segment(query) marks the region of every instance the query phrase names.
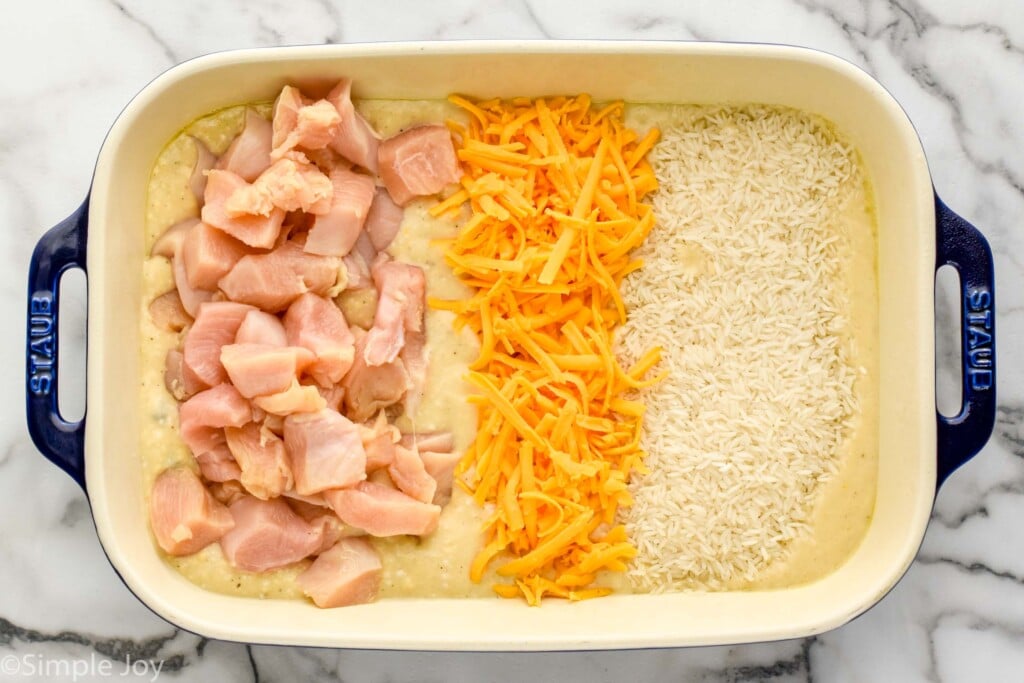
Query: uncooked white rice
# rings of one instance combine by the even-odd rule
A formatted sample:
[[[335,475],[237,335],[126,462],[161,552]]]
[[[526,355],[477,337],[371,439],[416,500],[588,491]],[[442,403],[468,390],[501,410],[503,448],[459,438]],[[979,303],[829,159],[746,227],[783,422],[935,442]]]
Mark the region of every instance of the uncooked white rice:
[[[840,140],[825,121],[796,110],[756,107],[678,107],[650,158],[662,188],[652,197],[659,224],[636,254],[646,265],[628,277],[621,290],[630,314],[618,337],[618,351],[628,363],[656,343],[664,348],[662,365],[670,377],[642,394],[648,406],[643,439],[650,475],[635,478],[631,486],[636,503],[623,513],[628,531],[639,552],[628,574],[635,590],[722,589],[754,579],[768,564],[785,558],[790,542],[807,533],[815,491],[835,470],[839,448],[857,412],[848,322],[849,301],[844,286],[844,249],[848,241],[839,213],[863,182],[854,150]]]

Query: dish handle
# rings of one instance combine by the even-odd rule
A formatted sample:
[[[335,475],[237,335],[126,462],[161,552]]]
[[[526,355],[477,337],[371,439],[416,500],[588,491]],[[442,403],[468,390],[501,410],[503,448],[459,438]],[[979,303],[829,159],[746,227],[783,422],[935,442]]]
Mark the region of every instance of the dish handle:
[[[936,269],[946,265],[954,267],[959,274],[961,309],[960,321],[962,390],[961,408],[957,415],[948,418],[937,412],[937,489],[950,474],[973,457],[985,445],[993,430],[996,408],[996,368],[994,272],[991,250],[984,236],[973,226],[946,206],[936,194]]]
[[[45,457],[65,471],[84,489],[84,419],[70,423],[61,416],[58,405],[58,325],[59,283],[64,273],[71,268],[86,269],[86,250],[88,211],[88,198],[74,213],[44,234],[35,247],[29,269],[26,354],[26,406],[28,427],[32,440]]]

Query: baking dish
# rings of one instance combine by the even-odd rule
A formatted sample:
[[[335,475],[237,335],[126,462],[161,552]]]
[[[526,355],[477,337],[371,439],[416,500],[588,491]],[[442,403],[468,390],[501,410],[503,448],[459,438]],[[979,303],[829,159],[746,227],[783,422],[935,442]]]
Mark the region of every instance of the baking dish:
[[[983,446],[992,429],[995,405],[994,281],[990,251],[982,235],[935,197],[921,144],[904,112],[880,84],[849,63],[817,51],[787,46],[706,43],[491,41],[299,47],[228,52],[191,60],[162,74],[131,101],[114,124],[101,148],[89,197],[73,215],[44,235],[35,250],[29,272],[27,392],[28,426],[38,448],[86,489],[100,540],[114,568],[139,599],[171,623],[209,637],[250,642],[342,647],[445,650],[535,650],[629,648],[737,643],[806,636],[841,625],[879,601],[907,570],[921,543],[938,485]],[[302,601],[265,601],[214,594],[191,584],[158,557],[148,530],[137,451],[138,329],[145,192],[152,163],[168,139],[194,118],[225,106],[272,97],[285,83],[309,84],[336,80],[341,74],[355,79],[358,98],[440,98],[453,91],[484,97],[589,92],[596,100],[620,98],[636,102],[734,103],[761,102],[814,111],[832,120],[858,148],[875,188],[878,230],[880,388],[879,467],[875,514],[861,545],[843,566],[815,583],[772,591],[619,595],[575,604],[553,601],[538,610],[508,599],[389,600],[337,610],[320,610]],[[87,415],[82,422],[67,423],[57,411],[58,280],[68,268],[83,268],[88,275]],[[946,263],[960,271],[963,402],[958,416],[944,419],[935,409],[934,273]]]

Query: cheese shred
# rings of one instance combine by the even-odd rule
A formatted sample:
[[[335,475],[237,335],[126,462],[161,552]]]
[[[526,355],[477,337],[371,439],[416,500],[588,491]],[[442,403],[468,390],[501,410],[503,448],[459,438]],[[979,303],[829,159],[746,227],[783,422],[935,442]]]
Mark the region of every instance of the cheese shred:
[[[475,293],[465,301],[431,301],[432,306],[455,312],[457,327],[469,326],[481,341],[481,351],[467,379],[476,388],[481,428],[457,470],[476,501],[494,511],[486,524],[484,546],[471,565],[471,579],[480,582],[493,562],[501,582],[493,587],[498,595],[538,605],[544,596],[580,600],[607,595],[612,589],[596,584],[602,571],[624,572],[637,551],[616,519],[619,509],[632,503],[627,486],[632,473],[643,469],[639,438],[645,405],[624,395],[659,379],[644,376],[658,364],[661,349],[651,348],[632,368],[622,369],[612,351],[615,329],[626,320],[619,287],[624,276],[642,265],[629,256],[655,225],[652,207],[639,202],[658,185],[646,156],[659,137],[656,128],[640,138],[623,124],[621,101],[593,111],[589,97],[474,101],[453,95],[449,100],[471,114],[467,127],[451,123],[464,173],[461,189],[431,209],[433,216],[453,214],[468,202],[473,214],[447,248],[447,263]]]

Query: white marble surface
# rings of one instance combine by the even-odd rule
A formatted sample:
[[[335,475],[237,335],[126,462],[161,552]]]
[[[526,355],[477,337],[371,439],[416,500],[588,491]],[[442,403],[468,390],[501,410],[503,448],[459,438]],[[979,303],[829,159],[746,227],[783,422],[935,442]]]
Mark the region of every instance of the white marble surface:
[[[10,406],[0,422],[0,680],[68,680],[87,667],[78,680],[106,680],[124,672],[126,657],[161,663],[160,678],[177,680],[276,681],[308,680],[541,681],[1024,681],[1024,362],[1016,351],[1024,340],[1024,3],[1014,0],[823,0],[592,2],[587,10],[552,0],[436,0],[431,2],[276,0],[147,2],[143,0],[36,0],[6,4],[1,30],[2,84],[0,91],[0,222],[7,236],[0,252],[0,307],[14,329],[4,337],[3,398]],[[952,207],[982,228],[994,248],[998,277],[1001,410],[994,437],[985,450],[942,489],[919,559],[895,591],[864,616],[838,630],[807,640],[748,646],[659,651],[527,655],[390,653],[251,647],[207,640],[176,630],[147,611],[120,583],[101,552],[82,492],[35,451],[23,426],[21,353],[26,272],[30,250],[41,234],[76,207],[87,191],[95,157],[106,130],[126,102],[153,77],[179,61],[219,49],[286,44],[414,39],[521,38],[695,39],[780,42],[820,48],[852,60],[881,80],[905,107],[921,134],[938,191]],[[152,680],[155,670],[138,665],[129,679]],[[70,320],[72,345],[83,344],[80,321]]]

